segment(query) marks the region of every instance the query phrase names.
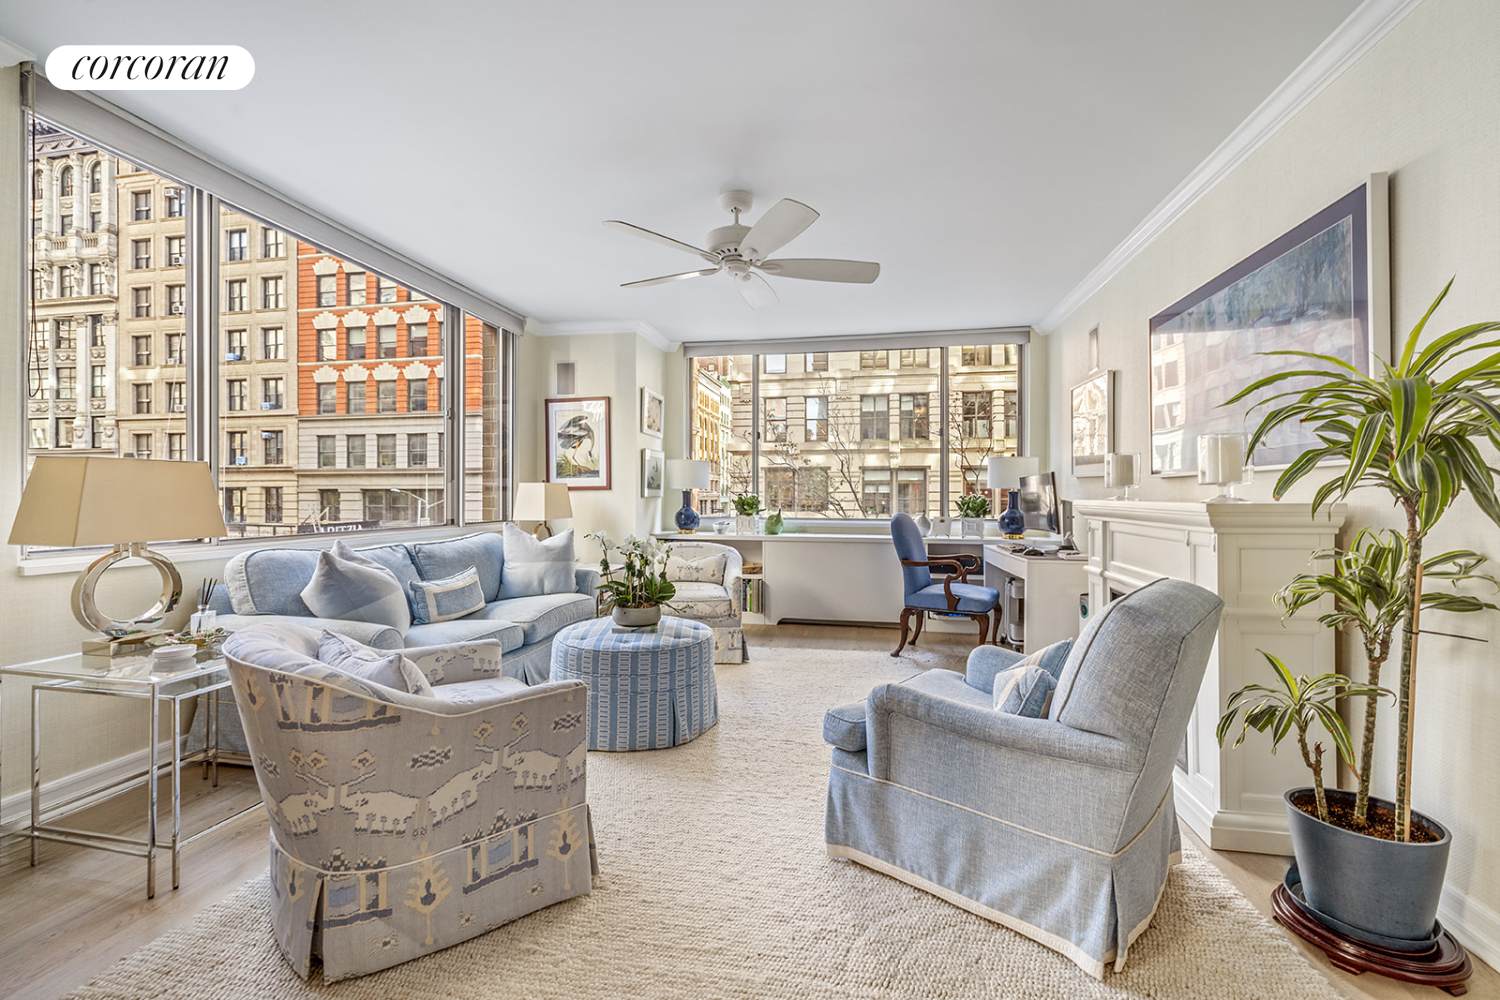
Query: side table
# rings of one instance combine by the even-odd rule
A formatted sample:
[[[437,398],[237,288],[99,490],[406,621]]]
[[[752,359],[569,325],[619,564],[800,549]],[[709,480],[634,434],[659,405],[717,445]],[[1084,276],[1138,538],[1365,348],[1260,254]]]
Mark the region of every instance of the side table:
[[[31,838],[31,865],[37,865],[40,840],[55,841],[145,857],[147,869],[147,898],[154,898],[157,850],[165,844],[158,829],[159,813],[157,780],[165,767],[170,770],[172,790],[171,835],[172,889],[180,885],[180,852],[183,845],[259,807],[254,805],[184,839],[181,835],[181,768],[184,763],[201,761],[213,767],[213,782],[217,786],[218,693],[231,687],[224,659],[201,653],[197,659],[177,668],[162,669],[148,655],[111,657],[76,654],[0,668],[0,683],[7,677],[28,677],[40,680],[32,688],[31,739],[31,823],[22,834]],[[48,805],[45,817],[41,802],[42,695],[59,693],[91,695],[148,701],[149,709],[147,767],[102,790],[91,790]],[[144,840],[61,826],[54,823],[85,797],[116,794],[144,783],[148,792],[147,828]],[[182,703],[200,696],[208,696],[207,739],[205,748],[184,757],[180,735]],[[165,703],[171,706],[173,748],[170,761],[160,761],[159,711]]]

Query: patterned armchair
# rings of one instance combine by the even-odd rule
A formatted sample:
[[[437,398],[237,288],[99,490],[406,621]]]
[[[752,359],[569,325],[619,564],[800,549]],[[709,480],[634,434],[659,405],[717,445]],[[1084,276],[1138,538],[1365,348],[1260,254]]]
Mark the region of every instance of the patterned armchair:
[[[260,788],[270,816],[271,916],[277,943],[291,966],[306,979],[314,951],[322,957],[325,982],[367,974],[464,941],[550,904],[590,892],[597,869],[586,792],[587,686],[577,681],[531,686],[501,675],[497,644],[408,652],[433,683],[434,697],[396,691],[330,667],[317,659],[319,632],[298,625],[250,625],[227,638],[224,649]]]
[[[874,868],[1020,933],[1059,952],[1098,979],[1109,962],[1122,969],[1130,943],[1151,923],[1170,865],[1180,859],[1180,838],[1173,801],[1173,768],[1216,636],[1223,601],[1203,588],[1178,580],[1159,580],[1107,606],[1091,623],[1067,654],[1045,718],[1009,714],[993,706],[997,673],[1022,658],[1009,651],[983,646],[971,653],[967,674],[932,669],[900,683],[877,685],[864,705],[835,709],[825,722],[825,738],[834,743],[825,823],[828,855]]]
[[[676,616],[701,622],[714,630],[714,663],[742,663],[748,657],[743,638],[741,592],[743,559],[738,550],[729,546],[705,542],[686,542],[673,540],[666,570],[668,580],[674,583],[676,590],[670,613]]]

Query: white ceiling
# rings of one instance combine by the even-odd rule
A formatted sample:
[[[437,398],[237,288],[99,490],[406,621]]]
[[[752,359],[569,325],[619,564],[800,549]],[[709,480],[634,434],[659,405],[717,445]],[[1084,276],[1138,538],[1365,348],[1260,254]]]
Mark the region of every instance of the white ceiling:
[[[374,2],[259,0],[256,4],[101,0],[0,0],[0,34],[44,57],[61,43],[238,43],[256,58],[256,79],[241,92],[112,92],[103,96],[269,185],[539,321],[647,323],[672,341],[888,332],[1036,324],[1358,6],[1357,0],[1026,0],[843,0],[764,0],[755,4],[648,0]],[[700,246],[708,230],[731,221],[715,206],[719,191],[737,186],[756,194],[750,222],[781,197],[796,197],[823,216],[779,254],[879,260],[883,273],[872,286],[771,279],[781,305],[753,313],[723,275],[643,289],[619,289],[619,283],[702,267],[694,257],[604,228],[600,221],[617,217]]]

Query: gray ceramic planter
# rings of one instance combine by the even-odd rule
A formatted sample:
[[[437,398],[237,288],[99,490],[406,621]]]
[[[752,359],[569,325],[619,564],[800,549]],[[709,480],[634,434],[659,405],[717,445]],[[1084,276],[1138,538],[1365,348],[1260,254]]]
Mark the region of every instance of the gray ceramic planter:
[[[1433,843],[1401,843],[1368,836],[1325,823],[1299,809],[1296,803],[1314,799],[1314,789],[1306,787],[1284,793],[1292,842],[1306,902],[1318,915],[1334,918],[1329,926],[1399,949],[1402,942],[1410,942],[1410,951],[1430,947],[1451,844],[1451,836],[1444,826],[1414,811],[1413,825],[1424,825],[1441,836]],[[1330,804],[1337,802],[1353,807],[1355,792],[1334,789],[1325,791]],[[1394,809],[1394,803],[1372,797],[1370,801]]]
[[[635,628],[652,626],[658,623],[662,615],[662,609],[660,605],[655,605],[650,607],[636,608],[617,606],[612,610],[612,616],[617,625],[624,627]]]

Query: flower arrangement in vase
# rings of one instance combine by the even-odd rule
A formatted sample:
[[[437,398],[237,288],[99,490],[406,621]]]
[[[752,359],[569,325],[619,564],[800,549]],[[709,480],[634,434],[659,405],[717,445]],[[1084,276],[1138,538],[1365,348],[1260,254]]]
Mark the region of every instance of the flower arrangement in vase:
[[[621,627],[645,627],[659,623],[663,607],[671,609],[671,601],[675,595],[675,585],[666,578],[666,566],[671,550],[670,546],[656,539],[629,536],[616,547],[605,532],[601,531],[585,535],[598,541],[603,552],[600,565],[602,580],[597,589],[605,593],[612,608],[612,617]],[[612,549],[618,553],[623,565],[618,577],[610,565],[609,554]]]

